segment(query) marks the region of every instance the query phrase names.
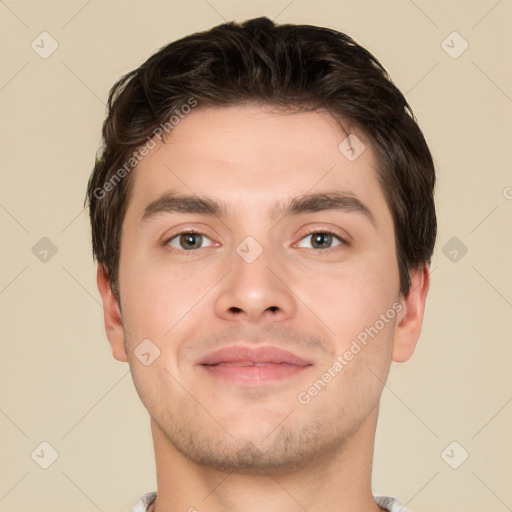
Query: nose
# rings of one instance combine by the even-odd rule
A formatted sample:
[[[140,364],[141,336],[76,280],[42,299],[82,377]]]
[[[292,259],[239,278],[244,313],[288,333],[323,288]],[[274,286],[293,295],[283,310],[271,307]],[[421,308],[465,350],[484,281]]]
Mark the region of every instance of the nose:
[[[283,321],[293,317],[297,308],[296,298],[288,284],[285,270],[279,265],[276,259],[271,260],[268,249],[264,249],[262,253],[252,262],[245,261],[235,250],[231,260],[232,269],[219,285],[215,306],[216,314],[224,320],[237,321],[243,321],[254,323],[265,321]]]

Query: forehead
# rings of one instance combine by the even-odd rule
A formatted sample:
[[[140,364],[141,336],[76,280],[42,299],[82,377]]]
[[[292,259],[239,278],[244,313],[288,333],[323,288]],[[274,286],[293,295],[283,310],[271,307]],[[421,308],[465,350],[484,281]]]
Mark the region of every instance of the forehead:
[[[375,155],[366,137],[358,130],[345,131],[327,111],[302,112],[278,111],[265,107],[252,105],[215,108],[198,107],[180,121],[163,142],[156,140],[157,145],[139,164],[134,172],[134,184],[127,215],[141,217],[147,204],[166,192],[189,194],[220,198],[228,205],[232,213],[243,210],[253,214],[265,208],[273,209],[277,199],[284,199],[310,192],[341,192],[359,197],[378,211],[387,207],[377,179]],[[356,150],[365,149],[355,160],[347,159],[347,148],[354,142],[359,145]]]

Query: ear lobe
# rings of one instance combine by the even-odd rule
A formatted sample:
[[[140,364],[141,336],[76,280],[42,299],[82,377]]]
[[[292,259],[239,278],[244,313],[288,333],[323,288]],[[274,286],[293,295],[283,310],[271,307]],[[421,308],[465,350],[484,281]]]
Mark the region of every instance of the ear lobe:
[[[392,360],[396,362],[406,362],[412,355],[416,346],[421,330],[423,319],[426,299],[430,284],[430,276],[428,264],[411,273],[411,287],[409,293],[401,301],[402,309],[398,315],[393,346]]]
[[[104,322],[107,337],[111,346],[113,355],[116,360],[123,362],[128,362],[125,343],[123,324],[118,303],[112,291],[110,280],[103,266],[99,264],[97,270],[97,285],[102,298],[104,314]]]

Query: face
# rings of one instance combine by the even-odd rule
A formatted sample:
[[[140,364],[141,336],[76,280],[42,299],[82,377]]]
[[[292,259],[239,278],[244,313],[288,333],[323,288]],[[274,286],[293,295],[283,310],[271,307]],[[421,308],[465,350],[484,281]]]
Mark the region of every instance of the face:
[[[335,455],[377,410],[380,395],[396,346],[398,333],[407,319],[407,300],[399,296],[399,278],[392,218],[377,179],[375,155],[364,135],[355,130],[351,134],[352,150],[345,140],[347,135],[327,112],[285,113],[256,106],[195,109],[176,126],[167,142],[158,144],[134,171],[134,184],[123,226],[119,275],[122,329],[106,328],[117,359],[129,361],[137,390],[156,427],[171,445],[196,463],[225,470],[266,473]],[[403,344],[410,353],[414,344],[410,335]],[[360,146],[354,135],[366,148],[355,160]]]

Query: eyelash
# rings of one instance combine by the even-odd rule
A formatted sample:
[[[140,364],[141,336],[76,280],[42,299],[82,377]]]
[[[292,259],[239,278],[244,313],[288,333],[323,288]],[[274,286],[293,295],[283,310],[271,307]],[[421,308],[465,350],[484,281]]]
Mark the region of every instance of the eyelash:
[[[188,250],[188,251],[181,249],[177,249],[169,246],[169,243],[176,238],[184,234],[200,235],[204,237],[209,238],[207,234],[203,232],[195,230],[189,229],[185,229],[178,232],[169,237],[164,240],[163,245],[168,247],[174,251],[179,251],[183,253],[193,253],[197,251],[197,249]]]
[[[348,246],[349,244],[347,240],[336,232],[332,230],[326,229],[321,229],[313,228],[306,233],[301,239],[300,241],[309,236],[316,234],[324,234],[331,235],[336,238],[340,241],[340,245]],[[317,249],[315,250],[328,251],[337,248],[336,247],[332,247],[324,249]]]
[[[188,229],[180,231],[165,239],[162,245],[169,247],[173,251],[178,251],[182,253],[188,253],[192,255],[199,249],[193,249],[187,250],[174,248],[169,246],[169,243],[176,238],[184,234],[189,234],[200,235],[209,238],[207,234],[200,231]],[[302,236],[299,242],[312,235],[317,234],[322,234],[331,235],[339,241],[341,246],[348,246],[350,245],[346,238],[343,237],[333,230],[313,228]],[[313,250],[325,252],[336,249],[337,246],[321,249],[310,248]]]

